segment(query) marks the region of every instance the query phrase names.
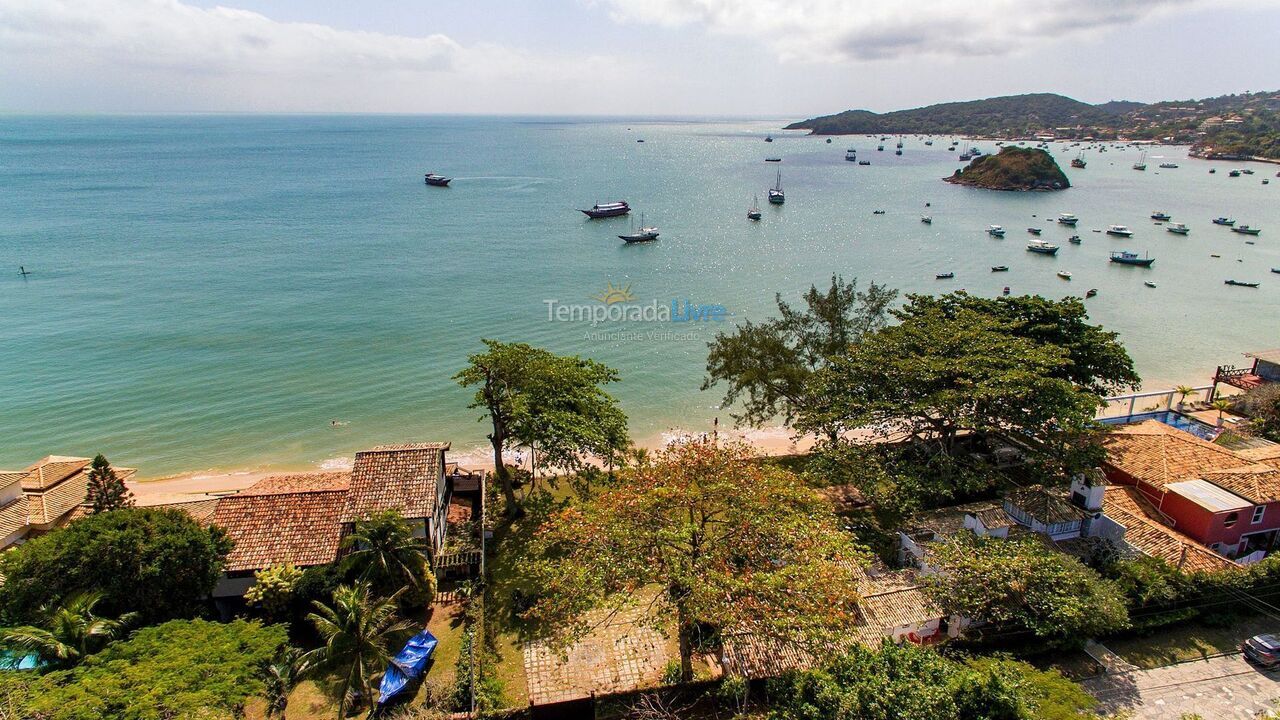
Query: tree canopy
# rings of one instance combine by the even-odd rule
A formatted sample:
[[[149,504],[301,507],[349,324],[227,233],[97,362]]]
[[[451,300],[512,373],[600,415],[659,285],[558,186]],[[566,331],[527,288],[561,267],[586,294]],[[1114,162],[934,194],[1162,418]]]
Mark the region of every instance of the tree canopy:
[[[1075,558],[1045,546],[1036,539],[998,539],[961,533],[931,545],[929,562],[940,571],[926,578],[926,585],[939,604],[946,610],[974,620],[991,623],[999,630],[1026,630],[1042,640],[1064,644],[1081,643],[1090,638],[1125,628],[1129,621],[1124,594],[1114,583],[1105,579]]]
[[[504,451],[524,445],[535,449],[539,468],[579,471],[591,456],[612,464],[629,445],[625,414],[603,387],[620,379],[616,371],[600,363],[575,356],[562,356],[525,344],[484,340],[487,351],[470,356],[467,366],[453,378],[464,387],[477,387],[471,407],[483,409],[482,420],[488,419],[493,427],[489,435],[494,455],[495,471],[506,499],[508,516],[516,516],[520,510],[511,474],[503,460]]]
[[[784,301],[779,293],[775,299],[780,316],[759,323],[745,322],[730,333],[720,332],[710,344],[703,390],[708,390],[723,382],[727,386],[722,404],[726,407],[741,405],[732,416],[740,423],[757,426],[781,416],[789,424],[810,404],[806,389],[813,374],[828,365],[830,358],[844,352],[868,333],[883,327],[889,317],[888,310],[898,291],[873,283],[864,291],[858,291],[856,278],[846,282],[841,276],[832,276],[831,287],[823,292],[813,285],[802,297],[803,307],[797,308]]]
[[[7,624],[26,624],[39,618],[41,607],[48,607],[80,590],[99,592],[102,596],[96,610],[103,616],[112,617],[135,611],[142,623],[194,615],[205,602],[220,576],[223,561],[232,544],[221,529],[203,527],[180,510],[135,508],[110,511],[82,518],[0,555],[0,577],[4,577],[0,601],[0,618]]]
[[[857,570],[862,554],[837,527],[829,505],[792,474],[773,465],[755,462],[746,445],[692,441],[663,449],[633,468],[623,471],[615,483],[598,494],[556,513],[538,532],[531,574],[540,593],[527,615],[565,643],[582,636],[588,629],[587,614],[594,610],[623,608],[653,595],[652,622],[665,630],[673,619],[680,644],[683,677],[692,677],[691,656],[702,631],[755,632],[804,640],[821,638],[854,622]]]
[[[261,692],[260,670],[286,642],[284,626],[265,626],[240,620],[225,624],[197,620],[175,621],[141,629],[128,640],[112,644],[74,669],[48,673],[32,682],[26,708],[29,716],[49,720],[97,720],[110,717],[120,720],[153,720],[160,718],[237,718],[246,699]]]
[[[134,502],[132,494],[118,477],[108,461],[101,453],[94,457],[87,480],[87,500],[91,507],[92,512],[96,513],[133,506]]]

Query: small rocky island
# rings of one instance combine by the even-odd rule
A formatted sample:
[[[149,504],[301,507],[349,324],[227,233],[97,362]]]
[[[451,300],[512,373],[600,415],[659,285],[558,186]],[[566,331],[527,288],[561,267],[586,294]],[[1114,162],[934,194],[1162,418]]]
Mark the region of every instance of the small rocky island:
[[[951,176],[943,179],[951,183],[996,190],[1015,191],[1045,191],[1066,189],[1071,186],[1069,180],[1049,153],[1041,149],[1014,147],[1005,147],[996,155],[986,155],[976,158],[965,168],[959,169]]]

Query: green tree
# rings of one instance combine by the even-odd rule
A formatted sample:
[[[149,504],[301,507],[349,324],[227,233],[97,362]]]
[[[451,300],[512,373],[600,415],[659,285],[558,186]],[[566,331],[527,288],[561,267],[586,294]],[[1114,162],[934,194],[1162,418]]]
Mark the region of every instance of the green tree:
[[[285,564],[267,567],[255,572],[255,582],[246,592],[244,596],[247,605],[260,608],[267,618],[278,619],[287,611],[293,599],[296,588],[305,572],[289,563]]]
[[[60,669],[74,666],[118,637],[135,617],[129,614],[113,619],[98,616],[94,609],[103,597],[99,592],[78,592],[57,606],[43,611],[40,625],[0,628],[0,648],[6,649],[16,658],[35,655],[42,667]]]
[[[309,670],[309,665],[305,657],[298,649],[287,645],[274,660],[264,665],[261,674],[264,696],[267,702],[266,717],[285,720],[290,695]]]
[[[789,424],[812,402],[806,391],[813,373],[827,366],[831,357],[844,352],[866,334],[883,327],[888,318],[888,308],[897,296],[897,291],[872,283],[865,292],[858,291],[856,278],[849,282],[833,275],[830,288],[824,292],[813,286],[803,295],[803,308],[793,307],[776,294],[775,300],[780,316],[759,323],[745,322],[730,333],[719,332],[710,345],[702,390],[708,390],[723,382],[727,386],[722,406],[729,407],[740,403],[741,410],[732,416],[740,423],[759,426],[781,416]]]
[[[1251,432],[1280,443],[1280,383],[1268,383],[1252,389],[1243,394],[1232,397],[1232,411],[1249,417],[1248,427]]]
[[[93,513],[98,513],[133,506],[134,502],[132,494],[118,477],[105,456],[99,454],[94,457],[87,480],[87,499]]]
[[[327,689],[338,701],[338,718],[346,717],[351,711],[368,705],[375,690],[375,684],[393,655],[393,646],[403,642],[414,629],[413,624],[399,618],[397,614],[397,594],[384,598],[375,597],[366,583],[338,586],[329,605],[319,602],[314,603],[315,611],[308,616],[323,641],[322,645],[307,654],[306,660],[317,668],[335,674]]]
[[[592,610],[615,610],[640,601],[640,595],[654,595],[649,622],[665,630],[674,619],[684,679],[692,678],[692,654],[704,631],[780,633],[815,642],[852,623],[856,613],[857,565],[863,556],[839,529],[827,503],[790,473],[773,465],[757,463],[745,445],[696,441],[676,445],[655,453],[651,461],[624,471],[610,488],[555,515],[538,531],[531,574],[540,596],[526,615],[565,644],[587,633]]]
[[[350,550],[344,561],[347,570],[366,582],[375,593],[386,596],[398,593],[416,606],[428,604],[434,597],[436,588],[435,579],[426,555],[424,542],[414,537],[410,526],[396,510],[386,510],[356,524],[353,532],[344,539],[343,546]]]
[[[1082,643],[1090,638],[1123,629],[1128,623],[1128,613],[1124,596],[1118,587],[1072,557],[1046,547],[1035,539],[998,539],[962,533],[930,546],[930,563],[940,571],[926,578],[926,586],[943,609],[970,619],[990,623],[998,628],[1027,630],[1042,640],[1062,644]]]
[[[477,387],[471,407],[481,409],[493,428],[488,436],[493,450],[495,470],[506,502],[506,514],[510,519],[522,514],[510,470],[504,463],[503,452],[522,445],[536,449],[540,468],[580,470],[592,456],[612,465],[629,445],[625,416],[614,398],[602,388],[618,380],[618,372],[598,362],[573,356],[562,356],[522,343],[506,343],[484,339],[487,351],[470,356],[467,367],[453,377],[463,387]]]
[[[22,717],[44,720],[155,720],[159,718],[231,718],[241,716],[247,699],[263,692],[259,669],[285,644],[286,632],[283,626],[265,626],[240,620],[229,623],[178,620],[139,630],[127,640],[116,642],[73,669],[47,673],[35,681]]]
[[[142,623],[195,614],[203,606],[221,574],[222,563],[232,544],[221,529],[203,527],[187,514],[175,509],[131,508],[87,516],[0,555],[0,577],[5,578],[0,598],[0,617],[6,624],[27,624],[39,617],[40,609],[83,589],[101,592],[100,612],[109,617],[135,611]]]

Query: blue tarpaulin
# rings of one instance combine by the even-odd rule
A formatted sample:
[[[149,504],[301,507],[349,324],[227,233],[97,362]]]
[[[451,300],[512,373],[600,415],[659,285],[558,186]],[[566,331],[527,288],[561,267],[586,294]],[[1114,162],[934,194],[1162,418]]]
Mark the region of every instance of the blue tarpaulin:
[[[381,681],[378,703],[383,704],[400,692],[408,683],[421,675],[437,645],[437,640],[429,631],[425,630],[410,639],[403,649],[392,659]]]

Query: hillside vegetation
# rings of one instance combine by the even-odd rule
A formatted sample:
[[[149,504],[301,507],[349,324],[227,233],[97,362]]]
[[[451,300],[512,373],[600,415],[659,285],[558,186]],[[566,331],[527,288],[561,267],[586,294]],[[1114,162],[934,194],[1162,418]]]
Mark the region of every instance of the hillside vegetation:
[[[952,183],[997,190],[1017,191],[1040,190],[1058,190],[1070,187],[1069,180],[1048,152],[1032,148],[1004,147],[998,155],[979,156],[963,169],[957,169],[954,175],[944,179]]]

